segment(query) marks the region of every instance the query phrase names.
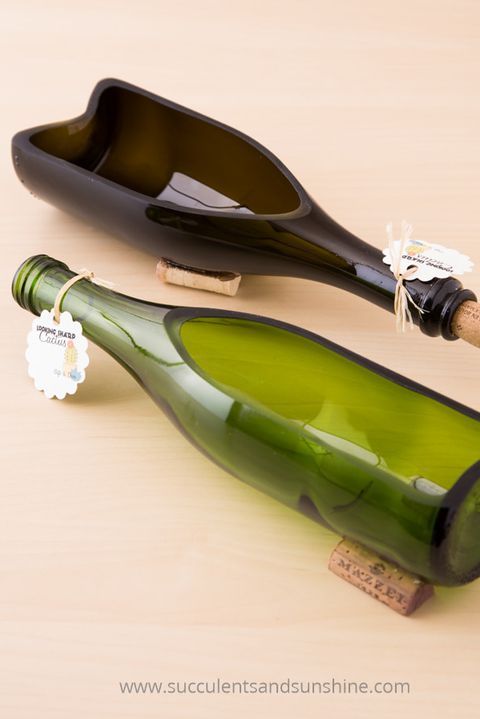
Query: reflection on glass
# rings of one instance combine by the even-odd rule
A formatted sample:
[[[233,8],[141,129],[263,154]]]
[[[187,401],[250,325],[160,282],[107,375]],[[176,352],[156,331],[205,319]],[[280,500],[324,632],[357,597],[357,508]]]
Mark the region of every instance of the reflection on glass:
[[[156,198],[160,200],[188,207],[203,209],[236,211],[253,214],[247,207],[242,206],[219,192],[201,182],[190,177],[180,172],[174,172],[171,177],[166,186]]]

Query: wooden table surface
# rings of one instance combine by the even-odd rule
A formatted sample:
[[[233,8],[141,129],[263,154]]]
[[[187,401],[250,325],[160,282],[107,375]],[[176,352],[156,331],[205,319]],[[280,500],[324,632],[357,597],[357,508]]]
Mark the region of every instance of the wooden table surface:
[[[21,0],[1,5],[1,231],[2,385],[0,543],[0,715],[6,719],[155,717],[207,719],[246,717],[423,717],[478,716],[480,583],[437,591],[437,597],[406,620],[328,573],[327,560],[337,537],[226,474],[192,448],[121,367],[93,346],[87,381],[72,399],[48,402],[27,377],[23,344],[32,318],[12,302],[9,285],[17,265],[30,254],[48,253],[75,268],[86,267],[115,282],[117,290],[156,301],[247,310],[299,324],[480,410],[478,351],[464,344],[427,338],[417,331],[398,337],[392,316],[339,290],[301,280],[245,277],[237,297],[229,298],[159,284],[154,275],[155,259],[31,197],[14,176],[9,157],[10,136],[19,129],[81,114],[96,80],[109,75],[125,79],[234,126],[259,140],[279,156],[323,207],[344,225],[379,248],[385,246],[385,223],[408,219],[418,237],[452,246],[470,255],[477,265],[467,284],[480,293],[479,207],[480,161],[480,5],[472,0],[336,0],[244,0],[240,5],[210,0],[64,3],[59,0]],[[119,681],[213,681],[228,681],[409,681],[410,694],[122,694]]]

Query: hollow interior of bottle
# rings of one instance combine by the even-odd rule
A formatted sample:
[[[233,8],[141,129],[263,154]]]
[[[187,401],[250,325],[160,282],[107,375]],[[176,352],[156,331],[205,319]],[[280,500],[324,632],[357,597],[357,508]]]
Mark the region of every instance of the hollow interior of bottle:
[[[480,435],[480,422],[473,416],[469,416],[431,397],[397,383],[299,333],[291,332],[271,324],[233,317],[195,317],[182,323],[181,340],[189,355],[204,375],[246,401],[260,405],[316,433],[324,433],[371,464],[388,467],[393,475],[418,487],[421,492],[441,495],[452,487],[462,472],[477,460]]]
[[[30,138],[33,144],[43,150],[135,191],[163,201],[186,207],[209,211],[267,214],[289,213],[300,205],[299,194],[281,167],[257,145],[218,125],[122,87],[112,86],[102,91],[94,117],[69,122],[37,132]]]
[[[477,413],[405,380],[398,381],[393,374],[341,353],[309,335],[284,329],[276,325],[232,316],[196,316],[183,321],[179,333],[183,347],[194,367],[204,378],[237,399],[238,405],[256,409],[255,431],[264,434],[264,439],[287,457],[292,457],[324,479],[317,486],[330,485],[330,491],[344,519],[356,512],[366,516],[380,501],[385,503],[385,524],[380,533],[389,536],[399,529],[415,532],[423,543],[435,542],[433,526],[445,507],[456,510],[453,526],[443,527],[445,542],[441,559],[448,564],[448,583],[461,583],[478,575],[480,566],[480,482],[476,483],[469,494],[457,500],[459,479],[478,459],[480,424]],[[317,505],[323,490],[316,494],[314,480],[307,494],[310,502]],[[272,416],[281,419],[276,430],[271,420]],[[351,490],[351,498],[342,500],[342,493]],[[332,514],[324,518],[332,525],[335,518]],[[262,428],[262,413],[269,419]]]

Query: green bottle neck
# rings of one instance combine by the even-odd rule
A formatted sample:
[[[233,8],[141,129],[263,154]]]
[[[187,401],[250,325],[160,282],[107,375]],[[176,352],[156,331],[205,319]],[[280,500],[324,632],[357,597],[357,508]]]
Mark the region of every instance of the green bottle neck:
[[[168,364],[178,358],[163,325],[164,317],[171,307],[138,300],[102,287],[87,279],[80,279],[68,289],[62,300],[60,310],[70,312],[73,318],[81,323],[84,335],[116,358],[136,374],[140,374],[141,367],[154,349],[157,361]],[[51,310],[59,292],[66,282],[76,275],[65,264],[44,255],[37,255],[25,261],[18,269],[12,284],[12,294],[19,305],[39,316],[43,310]]]

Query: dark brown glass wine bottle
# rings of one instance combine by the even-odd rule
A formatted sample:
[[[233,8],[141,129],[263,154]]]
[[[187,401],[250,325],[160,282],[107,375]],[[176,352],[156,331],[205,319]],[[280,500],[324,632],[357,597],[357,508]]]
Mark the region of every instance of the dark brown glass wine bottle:
[[[282,275],[321,281],[340,287],[393,312],[396,281],[389,267],[383,263],[383,253],[352,234],[327,215],[314,201],[287,168],[269,150],[237,130],[122,81],[108,79],[97,83],[84,114],[72,120],[30,129],[15,134],[12,145],[14,163],[19,179],[36,195],[114,233],[156,255],[193,268],[249,274]],[[426,334],[453,340],[452,320],[461,303],[477,298],[456,279],[452,277],[428,281],[408,281],[408,291],[421,313],[412,305],[413,319]]]

